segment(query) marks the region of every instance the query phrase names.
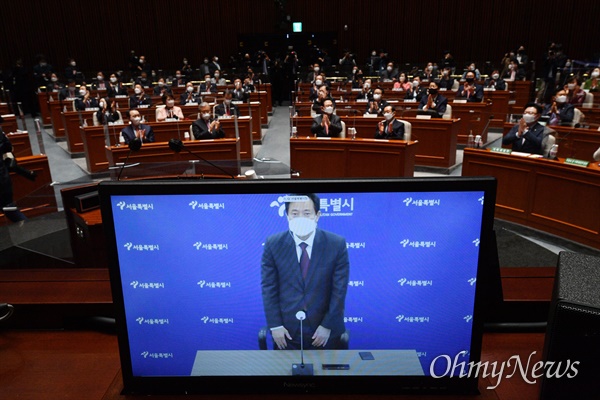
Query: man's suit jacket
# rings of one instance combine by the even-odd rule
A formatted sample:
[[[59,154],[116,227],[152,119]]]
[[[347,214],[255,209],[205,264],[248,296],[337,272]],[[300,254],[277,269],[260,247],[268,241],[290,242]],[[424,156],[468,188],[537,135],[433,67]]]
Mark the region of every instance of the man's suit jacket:
[[[469,102],[482,102],[484,97],[483,90],[483,86],[478,84],[474,84],[475,86],[475,91],[467,98],[466,92],[464,90],[464,85],[465,84],[461,85],[457,93],[456,97],[459,98],[464,98]]]
[[[227,115],[225,103],[220,103],[222,104],[218,104],[215,108],[215,114],[218,116],[222,116]],[[231,116],[235,115],[239,116],[239,111],[238,107],[234,104],[230,104],[229,107],[230,108],[229,115]]]
[[[199,103],[199,96],[197,93],[193,92],[191,93],[191,97],[189,92],[185,91],[180,96],[180,103],[181,105],[185,105],[189,102],[190,103]],[[190,95],[191,99],[189,101],[188,98]]]
[[[382,99],[378,101],[373,100],[373,102],[378,103],[376,104],[376,108],[375,110],[371,110],[371,102],[368,102],[365,114],[370,114],[383,115],[383,112],[384,108],[388,106],[390,104],[385,100]]]
[[[155,141],[154,134],[151,126],[139,123],[141,124],[135,130],[132,124],[128,125],[121,130],[121,134],[124,138],[126,145],[136,138],[136,130],[141,129],[145,130],[145,137],[142,143],[151,143]]]
[[[209,88],[206,83],[202,83],[199,88],[200,93],[210,92],[213,93],[217,93],[217,87],[216,85],[211,83]]]
[[[60,100],[64,100],[68,98],[80,98],[81,96],[79,94],[78,90],[71,91],[70,92],[69,87],[64,87],[59,93],[59,98]]]
[[[75,102],[75,106],[76,110],[83,111],[87,108],[94,108],[98,107],[98,102],[96,98],[91,98],[91,97],[86,101],[85,101],[81,98],[76,99]]]
[[[192,132],[196,140],[214,139],[226,137],[224,132],[219,126],[219,129],[213,129],[211,132],[208,128],[208,125],[214,120],[210,119],[208,123],[203,119],[201,118],[197,120],[192,124]]]
[[[405,131],[403,123],[398,120],[394,118],[392,121],[392,130],[391,134],[388,130],[389,123],[388,121],[384,122],[384,131],[382,134],[377,128],[375,135],[375,139],[388,139],[403,140]]]
[[[415,96],[415,92],[414,87],[410,87],[412,88],[408,90],[405,95],[405,99],[416,99],[417,102],[420,102],[423,97],[427,97],[427,89],[422,87],[418,87],[416,91],[416,98]]]
[[[565,123],[571,123],[574,118],[574,111],[575,107],[571,104],[565,103],[560,107],[557,106],[558,112],[558,116],[557,116],[559,120],[558,124]],[[548,104],[544,109],[542,116],[549,116],[552,118],[551,114],[552,104]]]
[[[340,117],[334,114],[329,115],[330,120],[329,131],[327,135],[325,128],[321,125],[323,117],[321,114],[313,119],[313,123],[310,131],[318,137],[339,137],[340,133],[342,130],[341,120]]]
[[[545,127],[538,123],[536,123],[526,131],[520,139],[516,135],[518,131],[518,124],[513,127],[503,138],[502,143],[505,145],[512,144],[512,150],[521,152],[537,154],[543,155],[544,151],[543,146],[543,141],[546,136],[545,131]],[[523,142],[523,137],[526,140]]]
[[[117,83],[113,85],[112,83],[108,85],[108,87],[107,91],[108,97],[114,97],[118,95],[120,96],[128,94],[127,89],[123,87],[121,83],[117,82]]]
[[[294,241],[289,230],[270,236],[265,242],[261,266],[263,304],[269,329],[283,325],[293,337],[299,337],[299,322],[294,315],[302,309],[307,313],[304,327],[306,333],[313,333],[320,325],[331,330],[331,338],[339,337],[345,330],[343,319],[346,293],[349,279],[349,262],[346,241],[342,236],[316,228],[309,269],[305,280],[302,275]]]
[[[432,109],[437,112],[438,116],[438,117],[442,117],[445,112],[446,112],[448,99],[438,93],[437,96],[434,101],[436,107]],[[424,95],[421,99],[420,103],[418,107],[421,111],[427,104],[428,100],[428,95]]]
[[[494,88],[497,90],[506,90],[506,82],[503,78],[499,78],[495,80],[491,78],[487,78],[484,82],[484,86],[487,88]]]
[[[141,105],[146,105],[150,106],[152,103],[150,96],[144,94],[141,98],[137,95],[130,96],[129,101],[129,103],[130,109],[137,108]]]

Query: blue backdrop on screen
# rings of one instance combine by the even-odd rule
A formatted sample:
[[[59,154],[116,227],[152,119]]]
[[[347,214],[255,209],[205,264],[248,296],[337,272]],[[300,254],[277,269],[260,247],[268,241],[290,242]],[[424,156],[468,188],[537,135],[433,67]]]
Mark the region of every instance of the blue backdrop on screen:
[[[281,195],[252,195],[117,196],[113,198],[115,225],[134,375],[190,375],[197,350],[257,350],[257,333],[266,324],[261,295],[260,264],[265,238],[288,228]],[[480,192],[421,193],[373,193],[321,194],[321,216],[317,227],[342,235],[347,241],[350,264],[350,280],[346,299],[345,322],[350,334],[350,349],[416,349],[425,373],[429,374],[430,361],[440,354],[454,355],[470,346],[474,295],[483,199]]]

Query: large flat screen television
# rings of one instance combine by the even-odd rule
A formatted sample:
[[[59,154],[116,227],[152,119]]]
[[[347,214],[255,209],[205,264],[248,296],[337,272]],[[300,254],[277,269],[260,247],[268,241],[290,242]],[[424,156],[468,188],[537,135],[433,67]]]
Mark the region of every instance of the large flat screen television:
[[[181,393],[477,393],[477,377],[469,373],[469,364],[480,361],[482,330],[482,300],[487,288],[486,258],[491,248],[496,185],[494,178],[428,178],[418,179],[226,181],[178,182],[165,181],[109,182],[100,184],[101,211],[108,245],[109,264],[125,393]]]

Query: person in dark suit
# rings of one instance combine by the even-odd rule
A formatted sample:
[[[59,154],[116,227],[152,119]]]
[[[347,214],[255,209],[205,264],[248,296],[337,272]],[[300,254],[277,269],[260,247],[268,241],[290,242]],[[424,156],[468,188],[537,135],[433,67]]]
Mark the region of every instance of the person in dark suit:
[[[172,95],[171,89],[166,83],[164,78],[160,77],[157,82],[157,85],[154,86],[153,91],[153,95],[156,96]]]
[[[386,67],[386,69],[381,72],[381,80],[384,82],[392,82],[393,80],[397,80],[399,76],[399,72],[398,69],[394,68],[394,64],[393,62],[389,62]]]
[[[69,80],[67,86],[61,90],[59,94],[59,100],[73,99],[77,98],[79,96],[79,92],[76,86],[76,82],[73,80]]]
[[[484,88],[488,88],[498,90],[506,90],[506,81],[500,77],[499,71],[498,70],[494,70],[490,76],[484,82]]]
[[[451,72],[449,68],[445,68],[442,70],[442,74],[440,79],[438,83],[439,88],[441,89],[452,90],[455,80],[452,76],[451,78]]]
[[[356,96],[356,100],[363,100],[372,101],[373,93],[373,91],[371,87],[372,82],[371,79],[365,79],[363,85],[361,92]]]
[[[211,76],[207,74],[204,78],[204,82],[200,84],[199,91],[201,93],[205,93],[209,92],[213,93],[217,93],[217,86],[211,82]]]
[[[244,90],[243,88],[241,79],[238,78],[234,80],[234,88],[232,93],[232,97],[233,101],[240,101],[247,102],[249,98],[249,93]]]
[[[152,102],[150,96],[146,95],[143,88],[141,84],[136,83],[134,87],[134,95],[130,96],[129,103],[130,109],[137,108],[142,105],[147,106],[151,106]]]
[[[544,140],[547,135],[545,131],[545,127],[538,123],[538,121],[542,113],[542,107],[535,103],[528,103],[525,107],[523,116],[515,126],[504,136],[502,141],[503,145],[512,145],[512,150],[516,151],[543,155],[543,146]]]
[[[420,76],[416,75],[413,78],[412,87],[406,91],[405,100],[413,100],[419,103],[423,97],[427,97],[427,92],[425,88],[421,87],[421,81]]]
[[[199,106],[201,117],[192,124],[192,132],[196,140],[215,139],[225,137],[225,132],[221,129],[219,121],[211,118],[211,108],[209,104],[203,101]]]
[[[177,70],[175,74],[175,78],[172,83],[172,86],[177,87],[185,87],[187,82],[187,81],[186,77],[183,76],[181,71],[179,70]]]
[[[223,103],[219,104],[215,107],[215,115],[219,117],[224,116],[239,116],[239,108],[234,104],[232,104],[232,90],[227,89],[224,94],[224,98]]]
[[[548,125],[553,126],[564,124],[570,125],[574,118],[574,112],[575,106],[568,103],[566,91],[562,90],[553,95],[553,101],[544,108],[542,115],[549,117]]]
[[[387,105],[384,109],[383,113],[385,120],[379,122],[375,134],[375,139],[387,139],[404,140],[404,124],[400,121],[395,118],[395,107],[391,105]]]
[[[384,108],[388,105],[387,101],[383,99],[383,89],[378,87],[374,91],[373,96],[373,100],[369,101],[365,114],[373,114],[377,115],[382,116]]]
[[[333,113],[335,109],[333,101],[331,99],[327,99],[323,102],[322,113],[313,119],[313,123],[310,131],[318,137],[339,137],[340,133],[342,130],[341,118]]]
[[[53,73],[52,73],[49,81],[46,85],[46,92],[60,92],[64,87],[58,80],[57,74]]]
[[[113,98],[117,96],[124,96],[128,95],[127,89],[125,88],[119,80],[116,74],[114,72],[112,75],[111,73],[109,80],[110,82],[108,86],[107,93],[108,97]]]
[[[154,134],[152,127],[141,123],[141,117],[139,111],[135,109],[129,110],[129,115],[130,125],[129,125],[122,129],[121,134],[124,139],[125,143],[128,144],[134,140],[139,140],[143,143],[151,143],[155,141]]]
[[[152,83],[150,79],[148,78],[148,74],[146,71],[142,71],[140,76],[135,80],[135,84],[139,84],[143,87],[141,88],[148,88],[152,87]]]
[[[472,71],[468,71],[465,77],[465,81],[459,89],[457,93],[457,98],[466,98],[467,102],[483,102],[483,87],[475,82],[475,73]]]
[[[419,110],[428,111],[432,111],[432,117],[441,118],[446,111],[447,107],[447,99],[439,93],[439,88],[437,82],[430,82],[429,87],[427,92],[427,96],[423,96],[418,107]]]
[[[82,84],[79,89],[79,97],[75,101],[75,106],[76,110],[81,111],[91,108],[98,108],[98,102],[96,98],[92,98],[90,92],[84,84]]]
[[[181,105],[185,105],[191,103],[198,103],[200,99],[198,93],[194,92],[194,86],[192,82],[187,82],[186,87],[186,91],[184,92],[180,95],[180,103]]]
[[[349,278],[349,262],[346,241],[342,236],[316,228],[320,215],[320,200],[316,194],[310,194],[293,194],[287,197],[285,206],[289,229],[268,237],[265,243],[261,263],[261,280],[263,303],[268,327],[273,337],[275,349],[299,349],[301,336],[296,313],[301,310],[305,312],[306,318],[303,322],[303,340],[305,349],[336,349],[345,330],[344,319],[345,300]]]
[[[105,77],[102,71],[99,71],[96,76],[96,80],[92,85],[92,90],[99,90],[103,91],[108,89],[108,85],[106,81],[105,82]]]

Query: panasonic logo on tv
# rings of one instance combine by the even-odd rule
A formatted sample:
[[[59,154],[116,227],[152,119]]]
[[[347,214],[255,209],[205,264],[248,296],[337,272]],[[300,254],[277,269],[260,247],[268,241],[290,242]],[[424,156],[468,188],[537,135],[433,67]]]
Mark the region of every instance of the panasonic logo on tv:
[[[303,389],[316,388],[316,384],[314,383],[293,383],[283,382],[283,386],[284,388]]]

